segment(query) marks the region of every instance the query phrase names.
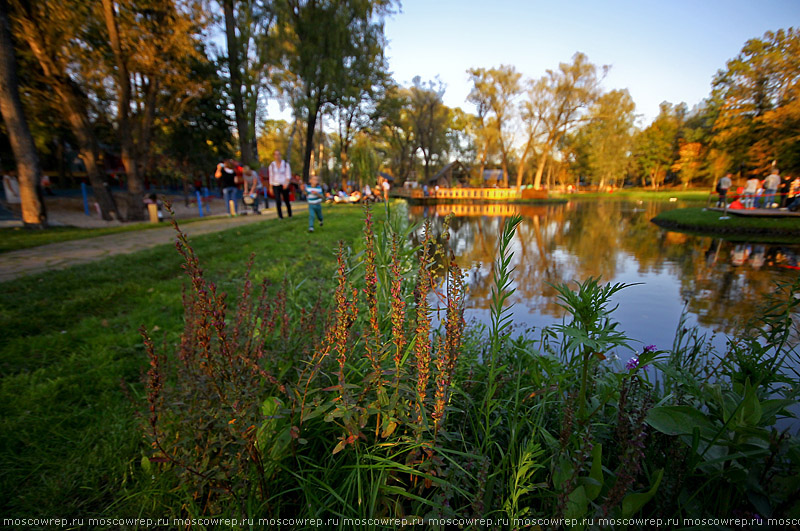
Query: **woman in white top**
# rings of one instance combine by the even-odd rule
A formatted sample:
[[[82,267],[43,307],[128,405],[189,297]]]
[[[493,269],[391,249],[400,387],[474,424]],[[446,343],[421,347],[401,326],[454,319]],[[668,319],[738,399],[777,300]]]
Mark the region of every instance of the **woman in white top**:
[[[278,217],[282,220],[281,197],[285,200],[288,216],[292,218],[291,205],[289,199],[289,185],[291,178],[291,170],[288,162],[282,160],[281,151],[277,150],[274,153],[274,159],[268,168],[269,178],[269,189],[273,194],[276,201]]]

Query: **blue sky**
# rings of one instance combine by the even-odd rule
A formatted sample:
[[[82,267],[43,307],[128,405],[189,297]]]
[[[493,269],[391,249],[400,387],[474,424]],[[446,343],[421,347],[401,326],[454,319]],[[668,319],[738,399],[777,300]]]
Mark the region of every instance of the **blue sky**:
[[[639,1],[609,0],[581,1],[467,0],[404,0],[401,12],[387,19],[385,31],[390,44],[386,52],[391,70],[399,83],[409,85],[414,76],[419,75],[423,81],[439,78],[447,87],[444,99],[447,105],[475,112],[465,100],[470,88],[466,69],[473,67],[488,67],[511,64],[527,78],[538,78],[561,62],[569,62],[576,51],[584,52],[595,65],[612,65],[603,85],[607,90],[627,88],[637,106],[640,126],[648,124],[657,115],[660,102],[686,102],[690,108],[709,95],[712,76],[736,55],[748,39],[762,36],[766,31],[800,25],[800,0],[722,1],[717,0]]]

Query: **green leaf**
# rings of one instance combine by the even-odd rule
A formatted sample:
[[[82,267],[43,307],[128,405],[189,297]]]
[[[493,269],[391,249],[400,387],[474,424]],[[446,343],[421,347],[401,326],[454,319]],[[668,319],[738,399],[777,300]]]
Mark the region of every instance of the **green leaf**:
[[[702,412],[694,408],[687,406],[662,406],[653,408],[649,411],[646,420],[649,425],[660,432],[669,435],[691,435],[695,428],[699,428],[701,436],[708,438],[715,436],[717,430],[711,420]]]
[[[657,491],[663,476],[664,469],[659,469],[655,475],[655,479],[649,491],[645,493],[636,493],[627,495],[623,500],[622,505],[622,518],[629,518],[638,511],[654,496]]]
[[[769,425],[773,424],[771,419],[783,410],[791,405],[795,404],[795,401],[790,399],[771,399],[769,400],[765,400],[761,402],[762,415],[761,418],[761,424],[769,423]]]
[[[585,486],[588,499],[594,501],[600,493],[604,482],[602,468],[602,444],[596,444],[593,449],[592,454],[592,464],[589,476],[591,483],[586,482]]]
[[[578,486],[569,496],[565,513],[565,518],[570,519],[580,519],[586,515],[588,508],[589,500],[587,497],[585,489],[583,486]],[[582,528],[582,526],[574,528],[577,529]]]
[[[749,426],[754,426],[758,424],[762,416],[762,411],[760,403],[756,395],[756,389],[750,382],[748,377],[745,383],[745,395],[739,417],[742,425]]]

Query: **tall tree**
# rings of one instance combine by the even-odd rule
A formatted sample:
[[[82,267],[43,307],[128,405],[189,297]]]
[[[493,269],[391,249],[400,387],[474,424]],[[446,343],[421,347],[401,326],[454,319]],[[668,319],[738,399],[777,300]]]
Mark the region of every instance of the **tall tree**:
[[[584,112],[601,94],[600,82],[609,68],[603,65],[599,76],[597,67],[588,61],[586,54],[578,52],[573,56],[571,64],[560,63],[558,70],[547,70],[546,75],[540,79],[541,89],[533,93],[545,98],[541,119],[546,133],[534,181],[534,188],[540,188],[545,165],[548,155],[558,143],[583,117]]]
[[[682,140],[679,147],[679,159],[672,165],[672,170],[680,175],[681,180],[685,189],[690,185],[692,181],[698,174],[701,168],[704,153],[702,144],[698,142],[689,142]]]
[[[343,186],[346,182],[349,166],[348,156],[350,146],[357,135],[369,129],[377,107],[377,103],[385,92],[389,78],[385,62],[380,65],[357,64],[350,72],[351,84],[345,87],[339,100],[332,113],[336,119],[338,127],[338,145],[333,148],[340,154],[342,172],[341,179]]]
[[[417,147],[417,143],[410,111],[410,90],[393,84],[387,90],[384,96],[378,103],[373,116],[373,122],[377,130],[376,136],[381,139],[378,149],[388,161],[388,165],[402,183],[408,178],[413,168],[413,160]]]
[[[671,167],[677,155],[679,132],[683,122],[686,107],[682,104],[675,106],[667,102],[661,102],[659,114],[650,125],[634,136],[634,157],[643,181],[649,178],[652,188],[657,189],[664,180],[667,172]]]
[[[515,108],[514,101],[521,91],[520,79],[522,75],[517,72],[513,66],[501,65],[500,67],[488,69],[476,68],[467,70],[474,85],[467,99],[481,108],[489,109],[492,114],[489,125],[494,131],[494,137],[497,141],[501,152],[504,186],[508,186],[509,154],[513,141],[510,135],[510,124]]]
[[[256,122],[258,121],[261,97],[267,89],[266,79],[273,64],[277,63],[278,50],[273,44],[273,28],[277,18],[276,12],[270,0],[222,0],[227,48],[226,60],[229,74],[229,91],[234,108],[234,114],[237,126],[242,163],[251,166],[258,163]]]
[[[39,2],[28,2],[20,0],[10,0],[8,4],[12,28],[19,41],[24,41],[29,47],[40,69],[44,82],[51,87],[60,104],[65,120],[69,125],[77,142],[79,155],[84,165],[103,219],[112,220],[112,211],[119,220],[120,215],[112,196],[106,185],[106,179],[99,160],[99,146],[93,118],[97,113],[85,82],[86,76],[94,75],[87,67],[87,63],[101,59],[91,52],[93,48],[87,47],[84,38],[89,29],[97,27],[94,10],[90,4],[74,0],[62,2],[43,0]]]
[[[589,111],[588,122],[580,130],[578,137],[587,157],[588,168],[593,182],[598,183],[601,189],[607,184],[613,184],[623,179],[629,162],[633,128],[635,105],[627,90],[615,90],[601,96]]]
[[[205,59],[199,52],[199,32],[205,24],[204,14],[195,4],[181,0],[102,0],[104,25],[107,35],[108,59],[106,68],[116,87],[116,127],[127,178],[128,194],[127,220],[143,220],[145,212],[142,203],[145,186],[144,178],[151,152],[154,126],[157,119],[171,120],[182,111],[186,100],[197,98],[205,88],[204,83],[193,76],[191,61]]]
[[[418,76],[413,79],[413,85],[410,89],[409,113],[416,141],[416,147],[422,153],[424,182],[430,178],[433,168],[437,166],[442,156],[448,150],[448,130],[451,118],[450,111],[443,103],[444,86],[441,82],[437,85],[431,80],[425,85]]]
[[[387,14],[392,4],[391,0],[288,0],[279,11],[279,26],[283,37],[289,44],[285,60],[289,69],[296,74],[302,83],[302,98],[299,102],[303,109],[306,123],[305,146],[303,161],[303,177],[306,181],[309,175],[311,154],[314,148],[314,136],[320,111],[325,104],[337,106],[351,86],[350,72],[363,72],[371,68],[380,68],[384,63],[383,59],[384,38],[382,17]]]
[[[751,39],[744,46],[738,56],[728,62],[725,70],[718,72],[714,80],[712,97],[720,102],[719,115],[715,124],[718,140],[732,156],[734,164],[745,164],[751,168],[766,172],[774,159],[785,168],[800,168],[800,29],[790,28],[767,33],[760,39]]]
[[[6,0],[0,0],[0,113],[5,121],[16,162],[19,181],[23,225],[40,228],[46,226],[47,219],[44,202],[37,190],[42,174],[38,155],[23,110],[19,95],[16,61],[8,15]]]

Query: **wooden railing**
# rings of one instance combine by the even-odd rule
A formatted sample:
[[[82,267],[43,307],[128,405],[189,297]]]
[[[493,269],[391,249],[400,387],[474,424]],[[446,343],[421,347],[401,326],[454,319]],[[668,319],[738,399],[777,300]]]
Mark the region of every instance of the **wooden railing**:
[[[392,190],[392,196],[421,200],[435,200],[439,199],[452,200],[475,200],[504,201],[527,198],[547,198],[547,192],[540,190],[520,190],[516,188],[450,188],[428,189],[427,194],[420,188],[404,188],[400,187]]]

